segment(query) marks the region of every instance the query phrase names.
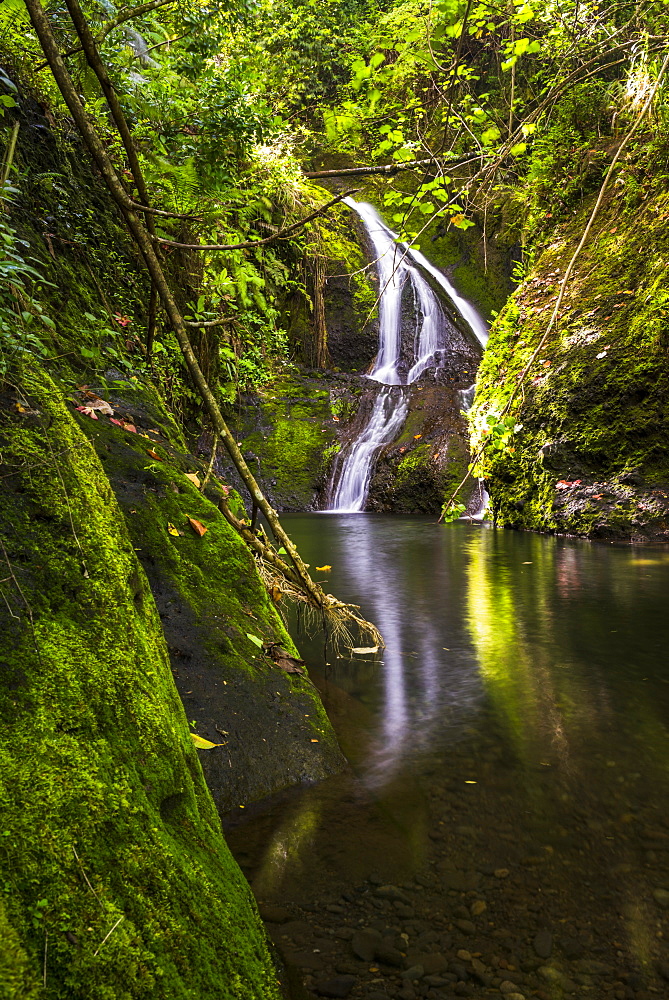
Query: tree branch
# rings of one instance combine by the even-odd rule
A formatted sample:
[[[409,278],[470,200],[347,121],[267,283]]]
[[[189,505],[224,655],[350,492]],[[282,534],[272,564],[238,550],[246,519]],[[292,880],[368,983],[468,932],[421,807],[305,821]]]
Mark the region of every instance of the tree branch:
[[[310,603],[331,615],[353,619],[360,628],[372,635],[378,635],[378,630],[355,615],[352,610],[325,593],[312,579],[296,547],[284,529],[276,513],[263,495],[222,415],[217,401],[198,363],[183,319],[149,235],[136,212],[95,129],[89,119],[60,53],[47,16],[39,0],[25,0],[30,19],[59,89],[79,131],[100,170],[112,197],[123,213],[128,228],[142,255],[178,342],[192,381],[201,397],[215,432],[219,434],[252,499],[266,518],[276,539],[285,548],[300,588]]]
[[[313,179],[344,176],[352,176],[376,174],[394,175],[399,171],[418,168],[432,164],[442,166],[441,158],[436,155],[425,159],[406,161],[399,163],[375,166],[368,166],[317,171],[304,172],[304,176],[309,179]],[[458,166],[472,161],[468,158],[464,160],[455,159],[444,163],[445,166]]]
[[[119,15],[105,24],[95,38],[96,43],[100,44],[109,33],[121,24],[140,16],[160,7],[177,2],[175,0],[150,0],[152,1],[139,6]],[[62,57],[65,58],[83,51],[83,45],[78,45],[62,53]],[[38,72],[47,67],[49,64],[48,60],[36,66],[35,72]]]
[[[202,250],[226,250],[255,248],[284,238],[325,212],[335,204],[361,189],[350,189],[332,199],[323,206],[298,222],[282,230],[270,237],[254,241],[250,241],[234,244],[187,244],[169,240],[159,237],[153,237],[158,243],[179,248]]]

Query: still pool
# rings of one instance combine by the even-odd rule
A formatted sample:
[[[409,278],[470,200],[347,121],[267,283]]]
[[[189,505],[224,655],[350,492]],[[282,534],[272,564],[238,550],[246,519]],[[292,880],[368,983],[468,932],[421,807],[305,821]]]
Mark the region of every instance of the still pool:
[[[506,971],[522,995],[563,996],[573,987],[582,996],[649,997],[668,994],[665,935],[669,929],[669,552],[510,532],[474,524],[436,525],[434,519],[332,514],[286,516],[283,521],[324,589],[358,605],[385,635],[385,650],[337,657],[319,635],[296,637],[352,766],[349,771],[317,786],[299,789],[229,819],[228,840],[262,904],[287,905],[286,924],[270,925],[277,943],[313,989],[322,977],[353,976],[352,996],[483,996]],[[366,964],[351,950],[351,933],[362,926],[376,930],[408,961],[427,954],[441,956],[432,975],[404,978],[400,967]],[[404,902],[377,894],[385,882],[400,889]],[[485,967],[478,977],[459,952]]]

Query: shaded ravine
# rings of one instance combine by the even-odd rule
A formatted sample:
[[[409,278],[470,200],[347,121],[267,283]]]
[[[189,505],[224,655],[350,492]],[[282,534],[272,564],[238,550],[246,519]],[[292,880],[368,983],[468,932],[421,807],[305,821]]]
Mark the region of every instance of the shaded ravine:
[[[342,450],[336,459],[328,493],[329,510],[344,513],[360,512],[364,509],[375,460],[384,446],[396,439],[404,424],[408,407],[407,392],[402,387],[416,383],[428,369],[440,369],[454,330],[454,325],[425,275],[429,275],[443,291],[475,341],[483,347],[487,340],[487,326],[473,306],[459,295],[447,278],[420,253],[397,241],[397,234],[387,227],[372,205],[348,198],[344,201],[362,220],[374,252],[379,281],[379,351],[369,378],[381,384],[369,418],[358,437]],[[415,328],[409,355],[402,345],[406,338],[406,320],[403,316],[403,298],[407,285],[413,298]]]

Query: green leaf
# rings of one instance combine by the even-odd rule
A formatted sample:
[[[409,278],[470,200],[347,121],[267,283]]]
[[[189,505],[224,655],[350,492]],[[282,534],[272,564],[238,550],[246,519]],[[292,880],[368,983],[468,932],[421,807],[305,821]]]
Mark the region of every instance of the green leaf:
[[[263,645],[263,641],[255,635],[250,633],[246,633],[247,637],[257,646],[261,649]]]

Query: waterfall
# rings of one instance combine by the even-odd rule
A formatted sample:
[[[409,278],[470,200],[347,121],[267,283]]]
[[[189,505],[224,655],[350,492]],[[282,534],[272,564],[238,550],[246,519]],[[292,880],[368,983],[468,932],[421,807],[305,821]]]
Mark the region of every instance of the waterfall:
[[[438,298],[423,274],[429,274],[445,292],[457,312],[471,330],[478,343],[484,346],[488,336],[486,324],[471,304],[460,296],[445,276],[430,264],[422,254],[397,242],[397,234],[387,227],[372,205],[347,198],[343,201],[361,218],[373,248],[379,283],[379,349],[374,367],[368,377],[382,385],[367,423],[356,440],[338,456],[330,489],[331,511],[358,512],[364,509],[375,460],[383,447],[395,439],[404,423],[408,407],[408,395],[400,386],[415,383],[428,367],[439,367],[440,353],[447,347],[451,324]],[[402,377],[402,295],[408,283],[413,293],[417,314],[412,363],[405,378]]]

